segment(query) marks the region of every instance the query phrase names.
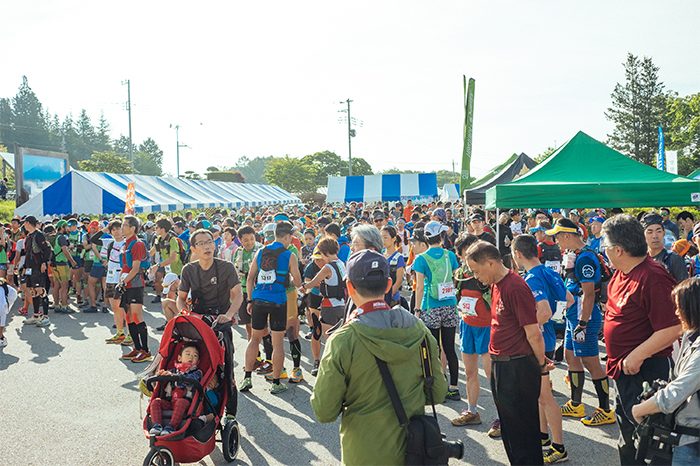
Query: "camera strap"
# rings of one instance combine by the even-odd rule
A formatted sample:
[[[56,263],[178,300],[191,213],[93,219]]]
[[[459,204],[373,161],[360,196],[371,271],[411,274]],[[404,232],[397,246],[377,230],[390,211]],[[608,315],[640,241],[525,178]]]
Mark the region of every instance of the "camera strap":
[[[409,421],[400,399],[398,392],[386,362],[375,356],[375,360],[398,420],[401,427],[406,427]],[[427,344],[427,340],[425,337],[421,343],[421,349],[420,347],[422,368],[424,380],[424,385],[427,390],[427,395],[430,402],[435,419],[437,419],[432,392],[433,383],[434,381],[430,361],[430,353]]]

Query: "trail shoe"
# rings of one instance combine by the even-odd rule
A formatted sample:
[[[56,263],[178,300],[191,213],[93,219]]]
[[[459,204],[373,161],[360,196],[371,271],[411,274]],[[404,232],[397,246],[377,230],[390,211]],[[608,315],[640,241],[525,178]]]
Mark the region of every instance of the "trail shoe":
[[[452,425],[456,426],[477,425],[482,423],[479,413],[473,413],[465,410],[456,418],[451,420]]]
[[[605,410],[601,408],[596,408],[592,415],[582,418],[581,421],[584,425],[593,427],[616,423],[616,418],[614,410]]]
[[[97,307],[95,306],[90,306],[81,311],[84,313],[97,313],[98,311]]]
[[[244,392],[248,391],[252,388],[253,384],[252,383],[252,379],[249,377],[245,377],[242,381],[240,387],[239,386],[239,391]]]
[[[303,376],[302,369],[298,367],[297,367],[292,370],[292,375],[290,379],[289,380],[290,383],[300,383],[304,380]]]
[[[257,374],[264,375],[272,372],[272,365],[271,361],[265,360],[256,371]]]
[[[501,436],[501,426],[500,419],[495,419],[492,423],[488,431],[488,436],[492,438],[500,438]]]
[[[120,344],[123,346],[131,346],[133,345],[133,341],[130,335],[126,335],[124,339]]]
[[[458,388],[454,388],[456,389],[448,389],[447,395],[446,396],[446,400],[459,401],[461,400],[460,393]]]
[[[319,370],[320,362],[321,361],[314,361],[314,364],[311,373],[312,376],[317,376]]]
[[[286,370],[286,368],[283,368],[280,374],[279,379],[288,379],[288,374]],[[265,375],[265,379],[268,381],[273,381],[274,379],[274,377],[272,373],[270,373]]]
[[[41,317],[39,321],[37,321],[36,326],[39,327],[47,327],[50,325],[50,321],[48,316],[44,315],[45,316]]]
[[[136,363],[140,363],[149,362],[153,360],[153,357],[151,353],[146,351],[141,351],[137,356],[132,359],[132,362]]]
[[[26,325],[35,325],[41,320],[41,316],[33,316],[24,320],[23,324]]]
[[[543,454],[543,459],[545,464],[552,464],[564,462],[568,461],[568,454],[566,450],[560,451],[553,447]]]
[[[104,341],[108,344],[119,344],[123,342],[126,337],[123,333],[117,333]]]
[[[287,385],[280,383],[273,383],[270,389],[270,393],[274,395],[277,395],[282,393],[288,390],[288,389]]]
[[[140,350],[133,349],[133,350],[128,353],[123,354],[120,358],[122,360],[132,360],[136,357],[141,354]]]
[[[561,410],[562,416],[567,417],[581,418],[585,417],[585,408],[582,403],[575,407],[573,403],[570,399],[565,405],[561,406]]]

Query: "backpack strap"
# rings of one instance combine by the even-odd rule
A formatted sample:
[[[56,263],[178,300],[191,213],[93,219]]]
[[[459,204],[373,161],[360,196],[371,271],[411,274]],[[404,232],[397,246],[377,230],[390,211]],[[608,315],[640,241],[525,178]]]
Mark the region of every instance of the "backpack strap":
[[[375,360],[381,375],[383,381],[389,395],[389,397],[401,427],[405,427],[408,425],[409,421],[400,399],[399,395],[387,365],[386,362],[375,356]]]

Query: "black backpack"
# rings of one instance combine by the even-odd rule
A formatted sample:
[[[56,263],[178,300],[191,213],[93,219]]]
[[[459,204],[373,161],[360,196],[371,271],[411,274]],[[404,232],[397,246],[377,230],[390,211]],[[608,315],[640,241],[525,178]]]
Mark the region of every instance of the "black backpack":
[[[346,293],[345,282],[342,278],[342,276],[339,266],[334,262],[328,263],[334,270],[338,279],[338,285],[328,285],[325,280],[319,285],[319,288],[322,296],[328,298],[342,299],[346,298]]]

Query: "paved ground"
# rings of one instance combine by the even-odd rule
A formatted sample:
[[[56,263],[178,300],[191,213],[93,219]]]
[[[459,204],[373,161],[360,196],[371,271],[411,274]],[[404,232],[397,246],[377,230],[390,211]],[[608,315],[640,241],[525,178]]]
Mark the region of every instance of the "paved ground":
[[[23,318],[12,312],[6,331],[10,346],[0,351],[0,419],[2,423],[2,449],[0,464],[12,465],[140,465],[148,451],[148,443],[141,431],[141,416],[147,400],[140,400],[134,376],[143,366],[119,361],[122,347],[103,344],[111,332],[112,314],[51,315],[52,325],[45,329],[22,325]],[[340,455],[338,423],[324,425],[316,422],[309,403],[313,380],[308,374],[310,361],[306,357],[302,362],[308,382],[294,386],[280,397],[273,397],[267,390],[269,385],[256,375],[252,391],[240,397],[239,419],[242,426],[242,449],[237,464],[338,464]],[[465,445],[464,463],[484,465],[507,463],[501,440],[491,440],[486,434],[488,423],[496,414],[488,389],[484,390],[480,405],[483,425],[466,428],[453,428],[448,421],[464,408],[464,402],[449,402],[438,407],[440,424],[450,439],[461,439]],[[577,421],[564,419],[565,438],[572,464],[618,464],[615,443],[618,427],[587,428]],[[145,317],[151,329],[163,323],[157,305],[150,305]],[[566,370],[557,367],[553,375],[555,389],[561,394],[566,393],[563,378]],[[198,465],[226,464],[218,448]],[[235,332],[236,361],[240,362],[244,346],[244,331]],[[588,412],[596,400],[592,385],[588,381],[584,397]],[[151,345],[155,349],[160,335],[151,330]],[[309,354],[308,343],[302,340],[304,354]],[[562,403],[567,399],[562,395],[558,398]],[[464,394],[463,381],[460,388]]]

